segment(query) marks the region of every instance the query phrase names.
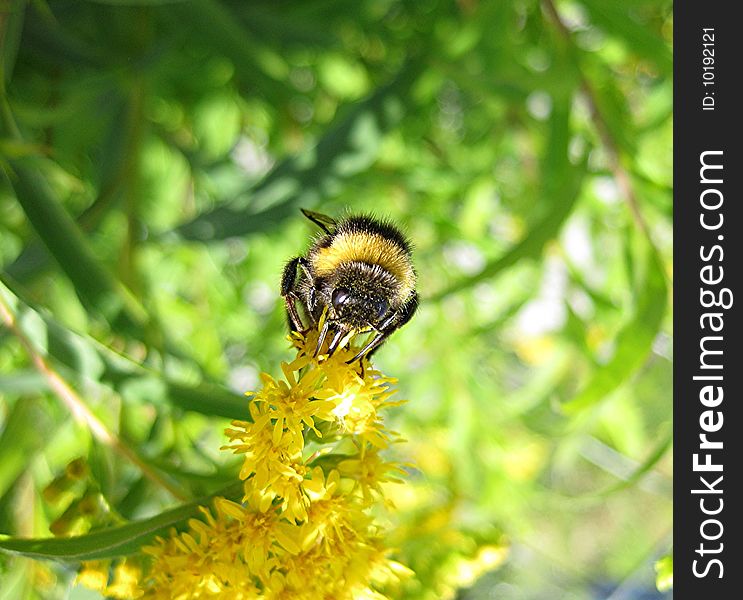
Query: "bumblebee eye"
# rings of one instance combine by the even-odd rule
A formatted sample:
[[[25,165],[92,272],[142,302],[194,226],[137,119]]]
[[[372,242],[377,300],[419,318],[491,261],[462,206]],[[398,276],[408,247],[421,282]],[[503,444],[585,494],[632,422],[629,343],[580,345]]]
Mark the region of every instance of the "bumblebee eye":
[[[381,298],[376,300],[375,300],[373,305],[378,319],[382,319],[388,311],[389,307],[388,303],[385,299]]]
[[[338,309],[339,307],[347,301],[350,296],[350,290],[343,288],[338,288],[333,291],[332,296],[332,301],[334,308]]]

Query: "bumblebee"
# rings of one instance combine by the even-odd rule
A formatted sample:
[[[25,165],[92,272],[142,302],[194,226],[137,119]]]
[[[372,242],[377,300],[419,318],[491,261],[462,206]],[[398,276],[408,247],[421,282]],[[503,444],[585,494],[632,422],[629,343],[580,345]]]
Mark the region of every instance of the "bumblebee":
[[[368,216],[350,216],[337,220],[322,214],[302,209],[303,214],[323,231],[314,241],[306,255],[291,259],[285,267],[281,282],[281,294],[285,300],[289,326],[294,331],[305,332],[312,328],[320,328],[316,355],[329,335],[328,355],[332,355],[348,334],[375,332],[349,363],[370,356],[391,334],[409,321],[418,307],[418,295],[416,291],[416,275],[411,258],[411,245],[399,229],[389,222]],[[305,328],[298,310],[298,303],[311,324]]]

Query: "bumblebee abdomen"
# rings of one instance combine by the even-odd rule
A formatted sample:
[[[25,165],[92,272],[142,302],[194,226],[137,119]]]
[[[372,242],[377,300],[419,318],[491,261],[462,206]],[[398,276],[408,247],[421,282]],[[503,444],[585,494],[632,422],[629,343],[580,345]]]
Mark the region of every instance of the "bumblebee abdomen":
[[[315,275],[321,277],[331,276],[342,265],[355,262],[377,265],[392,275],[398,283],[396,298],[401,303],[414,292],[416,277],[410,255],[410,247],[401,233],[392,226],[364,217],[355,217],[340,223],[336,232],[316,245],[310,253],[310,259]]]

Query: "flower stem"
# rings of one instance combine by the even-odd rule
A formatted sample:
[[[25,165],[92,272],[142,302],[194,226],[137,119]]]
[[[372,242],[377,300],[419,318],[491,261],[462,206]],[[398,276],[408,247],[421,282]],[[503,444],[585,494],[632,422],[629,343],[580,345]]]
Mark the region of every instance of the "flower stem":
[[[0,317],[7,327],[17,338],[29,356],[34,366],[46,380],[50,388],[75,418],[80,422],[84,423],[98,441],[108,446],[137,467],[147,479],[166,490],[175,498],[182,501],[188,500],[189,496],[172,483],[164,478],[153,469],[130,447],[126,444],[95,415],[83,400],[61,376],[53,369],[20,329],[17,324],[11,308],[0,295]]]

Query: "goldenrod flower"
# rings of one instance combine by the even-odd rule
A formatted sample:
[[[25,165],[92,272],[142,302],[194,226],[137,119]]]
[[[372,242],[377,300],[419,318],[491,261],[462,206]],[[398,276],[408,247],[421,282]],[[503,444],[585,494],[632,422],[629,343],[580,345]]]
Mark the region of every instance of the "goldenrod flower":
[[[377,448],[369,449],[362,447],[359,453],[356,457],[345,460],[339,463],[338,468],[341,474],[354,481],[354,488],[360,490],[365,504],[370,504],[374,501],[372,491],[377,492],[379,498],[385,498],[381,483],[401,483],[400,479],[393,475],[404,475],[405,471],[399,465],[382,459]]]
[[[379,412],[398,403],[390,401],[392,380],[371,369],[369,363],[345,364],[357,350],[341,348],[333,357],[313,356],[318,334],[312,331],[306,338],[295,334],[292,339],[298,351],[294,361],[282,364],[283,379],[262,375],[263,388],[252,395],[249,411],[252,421],[234,421],[225,432],[230,442],[222,448],[244,456],[239,476],[244,483],[244,494],[240,503],[217,497],[211,509],[201,507],[202,519],[191,519],[183,533],[174,531],[143,550],[152,562],[143,578],[125,563],[115,568],[112,585],[85,568],[77,578],[114,597],[179,600],[210,598],[272,600],[318,600],[384,599],[379,589],[412,573],[389,558],[383,531],[368,512],[377,500],[385,501],[381,483],[398,481],[403,469],[380,454],[397,436],[385,429]],[[306,449],[308,432],[313,432],[318,448]]]
[[[125,560],[114,567],[113,579],[112,583],[105,588],[105,595],[113,598],[126,600],[132,598],[138,598],[142,596],[143,592],[139,587],[139,583],[141,578],[141,567],[135,562]]]
[[[82,563],[81,568],[76,577],[76,582],[86,587],[95,591],[103,592],[108,584],[109,574],[109,562],[105,561],[87,561]]]

